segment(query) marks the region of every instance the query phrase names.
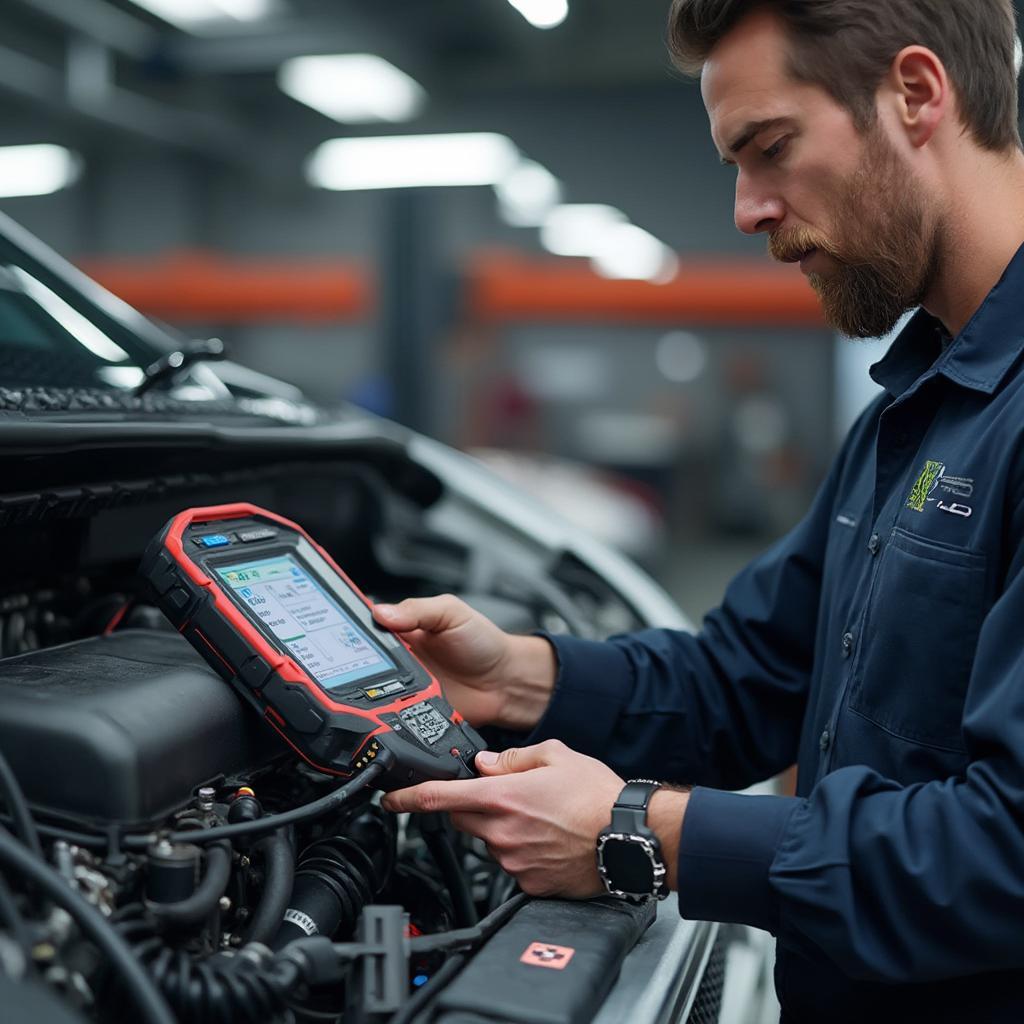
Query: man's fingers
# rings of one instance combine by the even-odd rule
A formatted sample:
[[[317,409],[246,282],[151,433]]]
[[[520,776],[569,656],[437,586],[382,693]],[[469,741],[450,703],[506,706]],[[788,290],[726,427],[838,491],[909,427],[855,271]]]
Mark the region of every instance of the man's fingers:
[[[549,740],[540,744],[519,748],[510,748],[497,755],[487,750],[477,754],[475,763],[478,770],[483,776],[497,776],[523,772],[553,764],[569,749],[561,741]]]
[[[486,841],[488,831],[494,819],[492,815],[484,813],[465,811],[453,811],[450,815],[451,824],[457,831],[469,834]]]
[[[491,780],[476,779],[444,782],[428,782],[386,794],[381,801],[386,810],[398,813],[405,812],[468,811],[473,812],[485,812],[495,808],[497,797]]]
[[[463,602],[452,595],[442,595],[437,597],[407,599],[396,605],[380,604],[373,607],[373,614],[380,624],[393,631],[405,633],[418,629],[430,632],[442,632],[460,625],[472,614],[471,609]]]

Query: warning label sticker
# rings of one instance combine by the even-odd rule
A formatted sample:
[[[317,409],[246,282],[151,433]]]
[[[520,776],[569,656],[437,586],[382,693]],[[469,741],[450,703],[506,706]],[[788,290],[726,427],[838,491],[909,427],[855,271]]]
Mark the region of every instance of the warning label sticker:
[[[520,961],[527,964],[559,970],[565,969],[575,952],[575,948],[558,946],[540,942],[533,942],[520,957]]]

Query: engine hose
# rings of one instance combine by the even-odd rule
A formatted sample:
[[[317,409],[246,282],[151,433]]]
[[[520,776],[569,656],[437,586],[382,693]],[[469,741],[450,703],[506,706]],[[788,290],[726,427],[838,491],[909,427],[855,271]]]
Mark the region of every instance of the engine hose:
[[[287,959],[272,959],[259,962],[244,954],[231,956],[217,955],[206,961],[196,961],[186,952],[168,948],[161,937],[151,937],[135,944],[133,949],[179,1020],[195,1024],[281,1024],[292,1019],[287,1002],[302,982],[301,970],[295,962]]]
[[[363,909],[380,892],[393,870],[396,857],[396,819],[372,803],[367,803],[334,824],[335,834],[318,839],[300,854],[290,901],[279,929],[269,945],[279,951],[293,940],[315,935],[330,937],[351,935]]]
[[[18,780],[5,757],[0,752],[0,791],[14,824],[17,836],[23,842],[33,855],[42,860],[43,856],[38,831]]]
[[[255,852],[262,854],[264,865],[264,882],[259,904],[254,913],[246,937],[246,942],[270,943],[280,927],[291,898],[295,871],[295,855],[288,829],[283,829],[260,841],[255,848]]]
[[[373,858],[358,845],[347,837],[338,836],[317,842],[305,850],[299,860],[290,901],[280,928],[270,945],[272,949],[279,950],[293,940],[315,934],[331,937],[349,932],[353,929],[363,909],[373,898],[383,881],[378,875]]]
[[[193,894],[186,899],[172,903],[147,902],[147,908],[158,921],[167,926],[182,928],[199,924],[214,911],[229,882],[231,866],[231,843],[222,841],[210,845],[206,854],[206,866],[204,874]]]
[[[477,923],[478,917],[467,877],[458,860],[451,838],[446,814],[439,812],[421,814],[419,820],[421,834],[440,872],[451,897],[456,925],[461,928],[469,927]]]

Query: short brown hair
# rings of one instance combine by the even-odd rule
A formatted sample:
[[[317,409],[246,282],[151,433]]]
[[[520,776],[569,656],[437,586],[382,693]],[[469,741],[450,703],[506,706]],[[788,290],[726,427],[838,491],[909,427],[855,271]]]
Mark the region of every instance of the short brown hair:
[[[957,95],[960,117],[979,146],[998,152],[1021,146],[1015,52],[1017,37],[1012,0],[673,0],[669,24],[669,45],[678,68],[697,77],[712,50],[749,12],[764,7],[777,13],[791,37],[790,70],[796,80],[820,86],[851,113],[858,128],[865,130],[875,124],[875,93],[896,55],[907,45],[922,45],[933,51],[944,64]]]

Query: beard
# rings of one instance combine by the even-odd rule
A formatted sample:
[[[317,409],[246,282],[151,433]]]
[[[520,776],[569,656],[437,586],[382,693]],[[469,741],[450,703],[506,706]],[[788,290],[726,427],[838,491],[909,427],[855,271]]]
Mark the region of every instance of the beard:
[[[827,324],[842,334],[855,338],[874,338],[889,334],[906,311],[921,305],[936,278],[939,261],[939,225],[928,226],[925,205],[880,127],[868,130],[864,156],[859,167],[837,187],[835,198],[835,227],[830,238],[806,227],[774,232],[769,239],[769,255],[778,260],[793,261],[814,247],[833,257],[839,268],[826,274],[811,273],[808,280],[820,299]]]

